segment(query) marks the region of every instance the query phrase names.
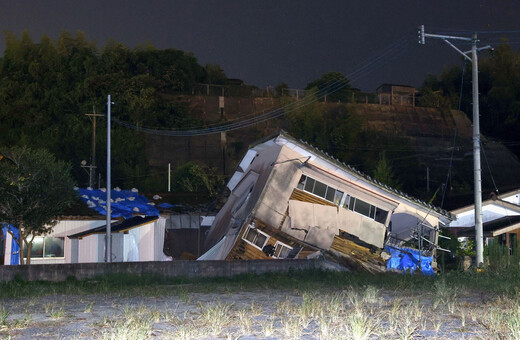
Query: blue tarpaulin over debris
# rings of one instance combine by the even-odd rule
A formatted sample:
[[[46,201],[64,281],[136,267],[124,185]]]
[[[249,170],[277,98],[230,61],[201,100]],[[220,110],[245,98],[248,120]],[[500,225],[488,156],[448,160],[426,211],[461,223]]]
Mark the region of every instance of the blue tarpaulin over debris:
[[[19,246],[16,240],[19,238],[19,233],[17,228],[12,225],[8,224],[3,224],[3,229],[2,227],[3,235],[7,235],[8,231],[10,231],[13,236],[11,244],[11,255],[10,264],[13,265],[18,265],[19,263]]]
[[[116,189],[111,189],[111,216],[115,218],[122,217],[126,219],[131,218],[133,213],[149,216],[158,216],[159,212],[152,202],[151,204],[146,197],[142,195],[140,195],[136,189],[128,190]],[[107,194],[105,189],[90,189],[77,189],[81,199],[91,208],[103,215],[106,215],[106,204]]]
[[[406,248],[391,247],[387,246],[386,251],[390,253],[391,257],[387,261],[387,270],[392,271],[399,271],[404,273],[409,272],[413,274],[419,268],[424,275],[436,275],[431,265],[433,258],[434,257],[422,256],[419,251],[414,249]]]

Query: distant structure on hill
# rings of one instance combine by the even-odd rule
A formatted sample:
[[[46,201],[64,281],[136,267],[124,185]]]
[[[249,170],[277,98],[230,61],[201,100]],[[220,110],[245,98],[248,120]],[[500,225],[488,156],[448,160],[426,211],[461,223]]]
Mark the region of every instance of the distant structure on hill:
[[[395,105],[410,106],[415,107],[415,98],[416,90],[414,87],[405,85],[383,84],[376,89],[380,105]]]

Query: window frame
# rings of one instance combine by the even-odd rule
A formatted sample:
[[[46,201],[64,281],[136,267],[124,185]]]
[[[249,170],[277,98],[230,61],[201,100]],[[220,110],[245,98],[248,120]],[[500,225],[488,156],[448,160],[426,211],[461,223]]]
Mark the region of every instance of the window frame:
[[[47,236],[35,236],[34,239],[39,238],[41,238],[43,242],[42,251],[42,257],[38,256],[36,257],[31,255],[31,260],[35,260],[58,259],[64,259],[65,257],[65,237]],[[49,256],[45,256],[46,252],[46,245],[45,247],[46,242],[45,242],[47,238],[52,238],[61,239],[63,242],[63,256],[54,256],[56,257]],[[28,251],[24,244],[22,251],[23,253],[24,259],[27,259],[27,256],[26,251]],[[33,248],[30,249],[33,250]]]
[[[316,179],[305,174],[302,174],[298,183],[296,189],[303,191],[316,197],[320,198],[337,206],[339,205],[345,195],[345,192],[338,189],[324,182],[316,180]],[[323,196],[317,195],[317,194],[313,192],[316,186],[317,182],[321,184],[325,185],[325,195]],[[312,188],[313,191],[309,191],[305,189],[307,185],[307,179],[310,179],[309,178],[314,181]],[[327,193],[330,189],[334,190],[334,194],[333,199],[332,201],[326,198],[327,197]],[[335,201],[335,199],[338,192],[342,193],[342,195],[337,204]],[[305,180],[301,182],[301,178],[305,175]]]
[[[263,249],[269,240],[270,239],[270,235],[249,224],[248,227],[244,233],[242,237],[242,240],[260,250],[264,250]],[[261,234],[267,237],[263,244],[262,247],[260,247],[256,244],[254,242],[256,238],[256,235],[255,238],[254,237],[253,242],[246,239],[246,237],[251,229],[252,230],[253,230],[260,234]]]
[[[277,240],[275,243],[274,248],[274,252],[272,256],[274,258],[281,259],[285,259],[288,257],[282,257],[276,256],[276,250],[279,245],[282,247],[288,248],[289,250],[288,255],[294,248],[282,242]]]
[[[337,206],[353,212],[360,215],[373,221],[384,225],[390,212],[364,200],[358,198],[348,193],[331,186],[326,183],[317,180],[305,174],[302,174],[296,188],[297,189],[305,192],[316,197],[323,199]],[[325,197],[320,196],[310,191],[304,189],[307,185],[307,179],[313,179],[312,191],[315,187],[317,182],[326,185]],[[361,212],[354,210],[356,209],[357,201],[361,201],[365,204],[368,204],[368,215]],[[333,201],[331,201],[326,198],[329,188],[335,190]],[[376,219],[377,213],[378,211],[382,211],[386,216],[383,222]],[[343,194],[337,203],[335,202],[336,194],[339,192]],[[305,175],[305,178],[302,182],[302,179]]]

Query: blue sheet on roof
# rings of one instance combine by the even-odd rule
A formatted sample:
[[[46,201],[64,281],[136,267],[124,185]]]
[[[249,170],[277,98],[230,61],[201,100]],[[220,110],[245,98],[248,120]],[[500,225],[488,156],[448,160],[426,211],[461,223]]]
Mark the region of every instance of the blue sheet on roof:
[[[422,274],[427,276],[436,274],[431,266],[431,264],[433,257],[421,256],[420,252],[414,249],[406,248],[391,247],[387,246],[386,251],[390,253],[391,257],[387,261],[387,270],[392,271],[399,271],[403,273],[409,272],[413,274],[417,269],[421,270]]]
[[[111,189],[111,216],[116,217],[131,218],[133,213],[143,214],[149,216],[158,216],[159,212],[152,203],[150,203],[146,197],[139,194],[137,190],[129,190]],[[106,204],[107,194],[105,190],[99,189],[77,189],[81,199],[91,208],[95,210],[101,214],[106,215]]]

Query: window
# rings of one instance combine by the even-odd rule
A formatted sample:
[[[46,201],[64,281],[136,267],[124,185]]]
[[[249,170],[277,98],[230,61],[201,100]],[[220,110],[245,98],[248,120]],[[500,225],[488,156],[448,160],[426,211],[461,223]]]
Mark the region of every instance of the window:
[[[356,199],[355,202],[353,209],[353,211],[357,212],[368,217],[372,217],[370,215],[370,211],[371,205],[368,203],[359,199]]]
[[[386,221],[388,214],[388,212],[379,208],[378,207],[375,213],[375,218],[374,218],[376,222],[383,223],[383,225]]]
[[[325,199],[337,205],[338,205],[343,195],[342,191],[338,190],[305,175],[302,175],[297,186],[298,189],[308,192]]]
[[[277,241],[275,245],[275,248],[273,257],[278,258],[286,258],[289,254],[290,252],[293,248],[285,244],[278,241]]]
[[[388,215],[388,211],[386,211],[357,198],[347,195],[347,196],[343,205],[343,208],[351,210],[361,214],[374,220],[379,223],[385,224]]]
[[[302,175],[297,186],[297,188],[323,198],[337,205],[341,205],[343,208],[351,210],[363,215],[383,224],[385,223],[388,215],[388,211],[383,210],[369,203],[338,190],[305,175]]]
[[[309,192],[313,193],[314,188],[315,180],[311,178],[307,178],[305,185],[305,186],[304,190]]]
[[[254,246],[262,250],[269,238],[269,236],[261,231],[257,229],[253,226],[249,225],[242,239]]]
[[[323,183],[316,181],[313,192],[314,194],[323,198],[327,197],[326,196],[327,186]]]
[[[32,244],[31,253],[31,258],[45,258],[64,257],[64,238],[60,237],[35,237]],[[27,258],[27,249],[28,248],[24,247],[23,252],[25,258]]]

